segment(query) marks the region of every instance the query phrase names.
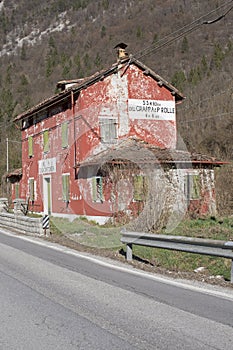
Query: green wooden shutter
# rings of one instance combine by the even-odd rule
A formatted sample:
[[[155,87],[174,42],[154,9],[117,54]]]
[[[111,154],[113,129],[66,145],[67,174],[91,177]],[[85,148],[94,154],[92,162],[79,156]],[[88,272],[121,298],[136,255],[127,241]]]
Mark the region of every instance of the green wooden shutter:
[[[102,177],[98,176],[92,178],[92,200],[95,202],[102,202],[104,200],[103,191],[103,181]]]
[[[62,148],[68,147],[68,123],[66,122],[62,124]]]
[[[138,176],[134,176],[133,180],[134,192],[134,200],[138,201],[142,201],[144,197],[144,192],[143,194],[144,188],[144,177],[141,175],[136,175]]]
[[[93,177],[92,180],[92,199],[95,203],[97,200],[97,190],[96,181],[96,177]]]
[[[103,199],[103,181],[102,177],[98,177],[96,178],[97,190],[97,200],[101,201],[102,203]]]
[[[28,138],[28,156],[31,157],[33,156],[33,138],[34,137],[30,136]]]
[[[15,183],[15,197],[16,199],[19,198],[19,183]]]
[[[67,201],[68,203],[69,199],[69,185],[70,175],[69,175],[65,174],[67,175],[62,175],[62,197],[63,201]]]
[[[191,197],[193,199],[198,199],[200,196],[200,180],[199,175],[192,175],[192,180]]]
[[[43,134],[43,143],[44,151],[45,153],[49,152],[49,130],[45,130]]]

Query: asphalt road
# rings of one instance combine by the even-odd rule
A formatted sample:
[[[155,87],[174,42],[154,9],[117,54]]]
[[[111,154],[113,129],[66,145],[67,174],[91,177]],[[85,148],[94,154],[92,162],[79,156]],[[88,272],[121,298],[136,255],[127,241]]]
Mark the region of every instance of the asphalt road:
[[[10,350],[59,349],[63,350],[78,349],[174,349],[195,350],[216,349],[233,350],[233,289],[226,289],[176,281],[144,273],[115,262],[113,266],[108,260],[78,253],[66,248],[37,239],[7,235],[0,230],[0,350]]]

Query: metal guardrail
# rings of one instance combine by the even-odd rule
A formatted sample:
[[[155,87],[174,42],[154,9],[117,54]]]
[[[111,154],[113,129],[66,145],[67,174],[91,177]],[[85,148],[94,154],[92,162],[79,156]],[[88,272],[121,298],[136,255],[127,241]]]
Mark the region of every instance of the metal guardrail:
[[[231,283],[233,283],[233,241],[227,241],[206,239],[189,237],[181,236],[177,236],[154,234],[149,234],[141,232],[135,232],[121,231],[122,237],[121,242],[127,244],[126,256],[127,260],[132,260],[133,255],[132,250],[132,245],[138,245],[159,248],[193,253],[198,254],[214,256],[226,258],[231,259]]]

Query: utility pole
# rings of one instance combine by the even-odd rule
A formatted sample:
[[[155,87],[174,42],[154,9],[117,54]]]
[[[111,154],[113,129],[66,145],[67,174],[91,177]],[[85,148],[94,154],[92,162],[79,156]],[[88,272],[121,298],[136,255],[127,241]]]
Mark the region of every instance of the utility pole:
[[[9,148],[8,144],[9,146],[9,141],[7,137],[6,139],[6,153],[7,151],[6,158],[7,158],[6,161],[6,168],[8,174],[9,171]]]

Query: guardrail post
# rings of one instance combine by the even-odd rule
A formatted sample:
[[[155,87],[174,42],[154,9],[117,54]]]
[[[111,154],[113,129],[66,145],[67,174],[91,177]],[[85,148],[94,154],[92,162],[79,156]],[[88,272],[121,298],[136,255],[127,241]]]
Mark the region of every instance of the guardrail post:
[[[42,220],[42,226],[44,230],[44,234],[45,236],[49,236],[50,232],[49,231],[50,226],[49,223],[49,215],[44,215],[43,219]]]
[[[230,280],[232,284],[233,282],[233,258],[231,261],[231,279]]]
[[[132,244],[130,243],[128,243],[126,247],[126,258],[128,261],[132,261]]]

